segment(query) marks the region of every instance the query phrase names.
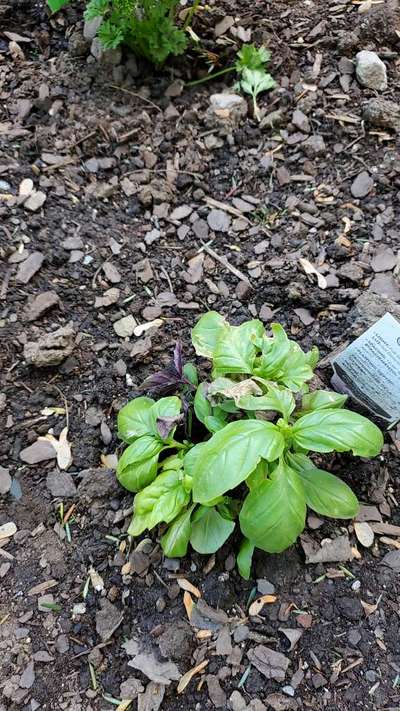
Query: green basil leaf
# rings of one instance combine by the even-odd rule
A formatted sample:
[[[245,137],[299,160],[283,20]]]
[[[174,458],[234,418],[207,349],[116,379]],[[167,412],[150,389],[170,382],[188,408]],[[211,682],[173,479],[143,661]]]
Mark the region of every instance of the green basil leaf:
[[[149,528],[152,528],[162,521],[169,523],[175,518],[188,503],[190,499],[190,494],[184,489],[182,478],[182,471],[171,470],[162,472],[152,483],[136,495],[134,502],[134,512],[140,515],[150,514],[149,523]]]
[[[54,13],[58,11],[64,7],[66,5],[70,3],[70,0],[47,0],[47,3],[51,11]]]
[[[186,378],[192,385],[197,386],[198,384],[198,375],[196,367],[191,363],[189,362],[183,365],[183,373]]]
[[[257,339],[261,338],[264,333],[264,327],[260,320],[252,320],[237,326],[230,326],[222,332],[217,340],[213,354],[213,374],[216,376],[232,373],[251,373],[252,371],[257,350],[255,343]]]
[[[287,389],[270,386],[268,393],[259,397],[251,395],[247,395],[240,398],[237,403],[240,409],[255,411],[260,410],[258,411],[270,410],[279,412],[288,420],[295,407],[295,401],[291,391]]]
[[[157,453],[156,455],[145,460],[128,465],[123,470],[119,471],[119,466],[117,469],[117,477],[120,484],[129,491],[135,493],[142,490],[154,480],[157,474],[158,466],[158,460],[159,456]]]
[[[238,555],[237,554],[236,561],[237,565],[240,575],[246,580],[250,580],[251,573],[252,559],[255,547],[253,543],[246,538],[244,538],[241,543]]]
[[[270,478],[248,494],[244,502],[240,515],[240,524],[242,532],[254,545],[269,553],[279,553],[293,544],[305,526],[306,507],[305,494],[299,474],[285,463],[281,461],[271,474]]]
[[[153,423],[151,416],[151,409],[155,401],[147,397],[138,397],[130,402],[119,411],[117,420],[118,424],[118,437],[129,444],[139,437],[145,435],[154,434]]]
[[[193,500],[200,503],[204,503],[232,489],[245,480],[255,468],[261,458],[271,461],[278,459],[284,448],[284,438],[276,426],[271,423],[258,420],[245,420],[230,423],[221,430],[215,433],[210,440],[202,445],[201,454],[193,468]]]
[[[151,512],[146,513],[141,515],[135,512],[134,513],[130,525],[128,529],[128,535],[135,537],[140,535],[147,529],[151,529]]]
[[[185,455],[183,459],[184,468],[185,474],[192,478],[194,474],[195,468],[199,460],[202,455],[202,451],[207,444],[207,442],[200,442],[190,449]]]
[[[150,416],[153,424],[153,433],[162,439],[158,425],[158,420],[162,420],[171,418],[175,418],[179,416],[181,409],[181,401],[179,397],[173,396],[162,398],[160,400],[156,401],[152,407]],[[172,436],[176,429],[176,425],[169,432],[167,439]]]
[[[310,411],[325,409],[334,409],[343,407],[347,399],[347,395],[340,394],[332,391],[320,390],[315,390],[315,391],[305,394],[302,399],[302,412],[306,413]]]
[[[268,464],[265,460],[261,459],[254,470],[246,479],[246,484],[250,490],[256,489],[261,483],[267,479],[268,475]]]
[[[295,391],[297,391],[301,389],[305,381],[311,379],[313,375],[313,369],[311,365],[313,358],[312,352],[305,354],[297,343],[288,339],[288,337],[283,328],[280,324],[272,324],[271,329],[274,337],[270,338],[265,337],[263,340],[261,357],[256,360],[254,371],[255,374],[264,378],[271,379],[276,381]]]
[[[203,315],[192,330],[192,342],[197,355],[203,356],[209,358],[213,358],[214,351],[217,340],[222,332],[229,329],[229,325],[223,317],[214,310]]]
[[[351,411],[343,409],[328,409],[315,411],[300,417],[292,428],[291,432],[295,444],[305,449],[320,452],[328,452],[335,451],[342,452],[351,450],[355,456],[373,457],[379,454],[383,445],[383,436],[378,427],[365,417]]]
[[[192,507],[177,517],[169,527],[167,531],[162,537],[160,543],[165,555],[171,558],[180,558],[186,555],[191,532],[191,515],[194,507]]]
[[[211,508],[201,507],[207,509],[202,512],[202,516],[198,519],[193,521],[190,539],[191,546],[199,553],[204,554],[210,554],[214,553],[223,545],[234,529],[235,523],[224,518],[217,512],[215,508]]]
[[[355,495],[349,486],[339,478],[332,474],[316,467],[313,463],[307,456],[299,454],[288,454],[289,465],[296,469],[302,481],[307,504],[312,510],[321,515],[342,519],[351,519],[355,517],[359,510],[359,504]]]
[[[217,432],[224,428],[226,424],[226,420],[222,416],[218,417],[214,415],[209,416],[205,417],[204,424],[209,431],[213,433]]]
[[[148,485],[156,476],[158,457],[163,448],[163,444],[155,438],[148,435],[139,438],[124,451],[118,462],[116,474],[119,482],[130,491],[136,492]]]
[[[201,382],[197,388],[194,400],[194,408],[195,414],[198,420],[204,424],[205,418],[212,414],[212,408],[211,404],[207,398],[207,385],[205,382]]]

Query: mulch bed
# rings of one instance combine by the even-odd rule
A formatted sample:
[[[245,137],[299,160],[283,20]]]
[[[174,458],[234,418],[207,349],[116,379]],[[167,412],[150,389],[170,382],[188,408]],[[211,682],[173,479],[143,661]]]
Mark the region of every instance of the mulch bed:
[[[396,581],[400,569],[398,457],[400,432],[388,433],[383,454],[372,463],[341,456],[332,461],[363,502],[362,517],[376,533],[371,548],[359,543],[352,525],[310,517],[304,540],[280,556],[256,555],[253,581],[243,582],[235,568],[235,540],[209,559],[192,553],[182,561],[165,561],[155,535],[130,544],[126,536],[133,500],[116,483],[113,470],[120,445],[115,426],[117,409],[134,396],[143,378],[169,361],[177,337],[182,340],[187,359],[192,358],[189,330],[204,310],[217,309],[235,323],[254,317],[280,322],[305,349],[316,343],[325,361],[318,374],[328,384],[331,372],[327,356],[360,333],[387,310],[400,317],[399,213],[400,167],[398,144],[400,19],[396,1],[353,3],[348,0],[305,2],[219,3],[204,11],[194,24],[206,50],[219,56],[219,69],[231,61],[242,39],[270,46],[276,89],[260,97],[261,124],[248,115],[217,118],[210,109],[210,95],[233,89],[234,75],[186,89],[183,82],[205,75],[204,57],[193,51],[158,72],[125,54],[117,64],[96,63],[82,34],[81,9],[74,6],[50,21],[44,6],[10,0],[0,4],[0,247],[2,259],[0,282],[1,372],[0,405],[0,709],[98,710],[118,708],[118,700],[133,699],[130,708],[145,711],[213,708],[261,711],[265,709],[398,709],[400,704],[399,601]],[[355,78],[353,60],[361,49],[376,51],[386,64],[389,86],[383,93],[362,87]],[[307,564],[305,549],[344,537],[352,557]],[[73,460],[66,472],[57,472],[54,447],[39,439],[50,432],[57,439],[67,425]],[[248,613],[253,600],[265,593],[277,596],[257,614]],[[199,665],[199,670],[178,695],[179,678]],[[301,259],[310,261],[320,275],[306,274]]]

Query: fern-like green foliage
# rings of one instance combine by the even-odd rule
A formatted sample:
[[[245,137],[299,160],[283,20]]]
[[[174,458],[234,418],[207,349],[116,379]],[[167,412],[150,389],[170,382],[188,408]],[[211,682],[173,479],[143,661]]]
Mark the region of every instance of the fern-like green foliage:
[[[136,55],[144,57],[154,64],[159,65],[163,64],[169,55],[178,55],[184,52],[188,42],[186,33],[175,24],[175,18],[179,0],[90,0],[85,11],[85,19],[90,20],[101,15],[103,21],[98,30],[98,35],[104,47],[108,49],[113,49],[124,43],[133,50]]]

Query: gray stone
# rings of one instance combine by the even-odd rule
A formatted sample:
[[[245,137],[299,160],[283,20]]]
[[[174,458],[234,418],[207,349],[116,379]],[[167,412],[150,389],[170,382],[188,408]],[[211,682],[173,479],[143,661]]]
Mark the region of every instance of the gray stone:
[[[52,291],[47,291],[41,293],[26,305],[24,312],[24,317],[26,321],[32,321],[36,320],[51,308],[59,303],[59,298],[56,292]]]
[[[275,592],[275,587],[272,583],[265,579],[257,579],[257,588],[258,592],[262,595],[269,594],[274,594]]]
[[[362,86],[378,91],[384,91],[387,87],[387,77],[386,66],[375,52],[363,50],[356,55],[356,75],[359,82]]]
[[[89,500],[105,498],[108,499],[112,498],[118,492],[119,488],[117,480],[115,476],[115,472],[111,469],[100,467],[102,468],[93,468],[82,470],[79,474],[81,481],[78,487],[78,492],[80,497],[84,497]]]
[[[27,284],[30,280],[36,273],[41,267],[44,260],[44,256],[40,251],[35,251],[24,261],[20,264],[16,276],[16,281],[23,284]]]
[[[72,324],[60,328],[52,333],[43,335],[36,342],[27,342],[24,347],[24,357],[28,364],[38,367],[45,367],[57,365],[59,364],[72,353],[74,346],[74,330]]]
[[[212,94],[210,100],[210,105],[206,114],[206,121],[207,125],[228,129],[238,127],[247,114],[248,108],[246,100],[237,94],[228,93]]]
[[[361,635],[357,629],[351,629],[348,633],[347,637],[348,641],[348,642],[351,646],[356,647],[362,639]]]
[[[40,439],[20,452],[20,459],[24,462],[31,465],[56,458],[57,454],[55,449],[50,441],[44,439]]]
[[[348,620],[353,621],[357,621],[361,619],[363,615],[363,609],[360,601],[358,597],[344,596],[339,596],[335,601],[336,607],[339,613]]]
[[[326,148],[324,140],[322,136],[318,135],[314,135],[309,137],[306,141],[302,142],[299,147],[301,148],[308,158],[312,159],[325,154]]]
[[[105,598],[100,601],[101,610],[98,610],[96,614],[96,630],[103,642],[108,641],[119,626],[123,619],[123,612],[110,602],[108,599]]]
[[[59,654],[62,654],[66,653],[69,649],[70,645],[68,636],[65,634],[61,634],[57,639],[55,645],[56,649]]]
[[[338,275],[355,283],[360,282],[363,278],[363,272],[362,268],[352,261],[345,263],[341,266],[337,272]]]
[[[368,99],[368,101],[363,105],[363,119],[372,126],[379,128],[392,130],[400,132],[400,105],[394,102],[379,97]]]
[[[394,300],[385,297],[381,295],[379,296],[371,291],[364,291],[356,300],[354,306],[350,312],[349,317],[349,323],[351,323],[351,334],[352,338],[358,336],[364,331],[372,325],[387,312],[391,314],[400,321],[400,306]]]
[[[83,33],[83,37],[87,40],[92,40],[94,39],[101,24],[103,20],[102,16],[96,16],[90,20],[86,20],[84,23]]]
[[[247,708],[247,704],[245,700],[238,690],[234,690],[229,698],[229,704],[232,711],[243,711]]]
[[[71,475],[64,471],[54,470],[48,473],[46,483],[47,487],[50,491],[53,497],[64,498],[75,496],[77,490]]]
[[[385,272],[376,275],[369,287],[371,291],[380,296],[391,299],[397,302],[400,301],[400,289],[399,284],[395,278],[393,277],[391,273]]]
[[[9,469],[0,466],[0,494],[4,495],[5,494],[10,490],[12,481],[11,477],[9,473]]]
[[[31,688],[35,680],[34,664],[33,662],[29,662],[25,669],[20,678],[19,684],[21,688],[27,689]]]
[[[292,121],[293,125],[297,128],[304,133],[309,133],[311,129],[309,119],[301,110],[297,109],[293,112]]]
[[[235,643],[239,643],[246,640],[248,638],[250,631],[248,626],[244,624],[243,625],[239,625],[234,629],[233,636]]]
[[[364,198],[370,193],[374,186],[374,182],[373,180],[367,171],[362,171],[354,180],[351,186],[351,192],[354,198]]]
[[[368,682],[373,683],[377,680],[378,676],[377,672],[373,670],[367,670],[365,673],[365,678],[366,678]]]
[[[89,50],[90,46],[90,42],[84,38],[81,32],[78,30],[71,33],[68,42],[68,48],[69,54],[73,57],[81,57],[87,54]]]
[[[207,221],[209,226],[211,230],[216,231],[224,232],[228,232],[231,222],[231,218],[227,213],[220,209],[212,209],[209,213],[207,217]]]
[[[277,652],[263,645],[258,645],[253,649],[251,649],[246,653],[250,661],[267,679],[273,679],[276,681],[284,681],[290,662],[289,658],[279,652]]]
[[[397,258],[392,249],[388,247],[383,247],[378,249],[371,262],[371,266],[374,272],[383,272],[392,270],[396,266]]]
[[[122,56],[122,52],[120,47],[113,49],[104,49],[98,37],[94,37],[91,44],[91,53],[99,63],[106,65],[115,66],[121,63]]]

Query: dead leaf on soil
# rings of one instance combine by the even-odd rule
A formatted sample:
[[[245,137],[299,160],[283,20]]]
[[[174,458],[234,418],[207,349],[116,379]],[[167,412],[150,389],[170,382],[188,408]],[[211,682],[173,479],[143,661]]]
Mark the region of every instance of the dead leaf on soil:
[[[28,596],[30,596],[43,593],[47,590],[52,588],[58,585],[58,583],[56,580],[52,579],[39,584],[31,588],[28,592]]]
[[[368,603],[362,600],[360,601],[365,613],[366,617],[368,617],[376,611],[378,607],[381,597],[380,595],[379,597],[376,604],[374,604]]]
[[[374,542],[374,533],[370,525],[366,522],[354,522],[354,529],[356,536],[358,540],[363,546],[368,548],[372,546]]]
[[[185,590],[183,598],[183,601],[185,608],[189,621],[190,621],[192,615],[193,607],[193,600],[189,592]]]
[[[142,652],[134,656],[128,663],[127,665],[140,671],[152,681],[166,686],[170,685],[171,681],[178,681],[181,677],[180,671],[175,663],[170,661],[166,662],[159,662],[153,653],[146,653]]]
[[[61,432],[58,441],[52,434],[48,434],[43,437],[39,437],[38,440],[42,440],[49,441],[53,446],[56,451],[58,467],[62,470],[67,470],[71,465],[73,461],[71,449],[71,446],[68,440],[68,429],[66,426]]]
[[[198,598],[200,598],[201,594],[200,590],[187,580],[183,578],[178,578],[177,581],[178,586],[183,590],[193,594],[194,595]]]
[[[273,595],[266,594],[256,600],[250,605],[249,610],[249,616],[255,616],[259,614],[263,608],[265,604],[269,604],[273,603],[277,600],[277,596]]]
[[[302,267],[304,271],[307,275],[315,275],[317,278],[318,287],[323,290],[327,288],[328,284],[326,279],[311,263],[308,259],[304,258],[299,258],[299,262]]]
[[[89,573],[91,581],[93,587],[97,592],[101,592],[104,588],[104,583],[103,579],[97,571],[91,566],[89,569]]]
[[[278,631],[282,632],[290,642],[290,646],[288,651],[292,651],[296,646],[303,634],[303,630],[289,628],[285,628],[279,627]]]
[[[190,682],[193,677],[194,676],[202,671],[208,664],[210,660],[204,660],[199,664],[195,667],[190,670],[183,675],[180,680],[177,689],[178,694],[182,693]]]
[[[15,534],[17,530],[16,524],[13,522],[9,522],[0,526],[0,540],[4,539],[9,538]]]
[[[139,325],[134,328],[133,333],[136,337],[140,337],[149,330],[152,329],[156,330],[163,325],[163,319],[155,319],[155,320]]]

